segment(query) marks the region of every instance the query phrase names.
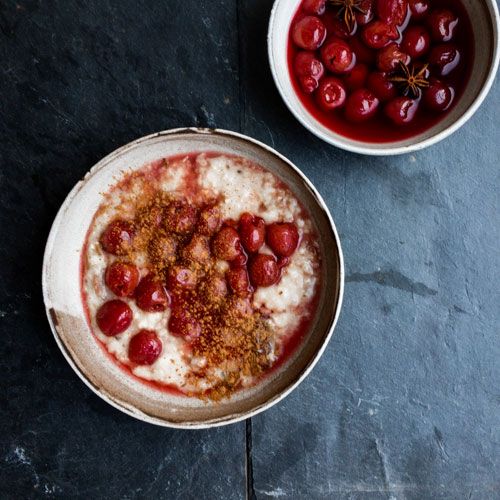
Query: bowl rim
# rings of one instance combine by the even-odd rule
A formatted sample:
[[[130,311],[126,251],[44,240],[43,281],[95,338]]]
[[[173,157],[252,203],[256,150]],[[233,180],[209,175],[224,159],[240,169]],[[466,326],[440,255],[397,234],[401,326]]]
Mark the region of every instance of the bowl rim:
[[[273,41],[274,24],[279,6],[290,0],[275,0],[272,9],[268,25],[267,42],[269,63],[274,82],[282,99],[289,110],[304,127],[316,136],[329,144],[354,153],[376,156],[387,156],[398,155],[418,151],[438,143],[451,135],[464,125],[476,112],[487,96],[494,82],[500,64],[500,19],[499,8],[495,0],[483,0],[490,15],[493,31],[493,51],[486,78],[480,91],[470,106],[457,120],[441,131],[426,139],[404,146],[382,147],[373,148],[370,143],[364,143],[360,141],[356,144],[347,143],[347,139],[339,134],[333,135],[324,132],[315,126],[313,122],[309,123],[302,117],[296,108],[286,97],[284,89],[280,82],[277,66],[275,60],[275,51]],[[290,19],[296,13],[292,11]]]
[[[323,354],[333,334],[339,318],[343,300],[345,275],[344,259],[339,236],[331,214],[323,198],[309,179],[294,163],[273,148],[249,136],[237,132],[216,128],[182,127],[152,133],[134,140],[116,149],[97,162],[72,188],[61,205],[53,221],[45,247],[42,268],[42,288],[45,311],[53,335],[58,346],[64,357],[73,370],[89,389],[99,397],[115,408],[130,416],[148,423],[170,428],[185,429],[205,429],[232,424],[252,417],[270,408],[285,398],[308,376]],[[189,134],[213,134],[245,141],[270,153],[282,161],[301,178],[305,185],[311,192],[319,207],[326,216],[337,246],[339,267],[338,296],[333,317],[319,347],[295,380],[284,389],[256,407],[240,413],[232,414],[207,421],[185,422],[178,422],[170,421],[144,413],[134,406],[126,404],[114,398],[104,390],[95,386],[87,377],[76,363],[59,334],[56,325],[56,321],[49,306],[49,283],[48,279],[51,253],[60,224],[66,210],[80,190],[87,178],[105,167],[110,160],[125,153],[130,149],[159,137],[166,136]]]

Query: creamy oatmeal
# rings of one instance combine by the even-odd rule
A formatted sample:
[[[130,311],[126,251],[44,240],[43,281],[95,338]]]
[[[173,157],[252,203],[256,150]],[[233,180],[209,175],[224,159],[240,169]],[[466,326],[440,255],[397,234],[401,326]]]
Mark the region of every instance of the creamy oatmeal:
[[[118,363],[140,379],[190,395],[215,399],[226,397],[239,388],[251,386],[280,363],[294,345],[307,333],[308,323],[314,312],[319,285],[320,263],[316,234],[308,215],[288,187],[268,171],[244,158],[216,153],[194,153],[160,160],[133,172],[126,172],[108,192],[90,227],[82,258],[82,294],[91,328],[96,338]]]

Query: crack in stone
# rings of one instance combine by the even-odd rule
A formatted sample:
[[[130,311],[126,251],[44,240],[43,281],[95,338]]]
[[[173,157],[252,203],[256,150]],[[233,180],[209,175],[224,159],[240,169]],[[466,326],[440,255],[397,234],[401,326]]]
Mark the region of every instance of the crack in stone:
[[[423,283],[414,281],[397,271],[390,269],[386,271],[381,270],[370,273],[354,273],[346,277],[346,282],[373,282],[382,286],[386,286],[404,291],[424,297],[437,295],[438,291],[428,287]]]

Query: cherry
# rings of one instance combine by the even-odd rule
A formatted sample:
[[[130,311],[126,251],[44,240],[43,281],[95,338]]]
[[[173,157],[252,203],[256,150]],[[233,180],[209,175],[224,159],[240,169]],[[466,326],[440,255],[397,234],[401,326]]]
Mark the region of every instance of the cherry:
[[[381,102],[384,102],[389,100],[396,96],[396,88],[393,82],[391,82],[387,74],[382,72],[373,72],[368,76],[367,83],[368,87]]]
[[[130,339],[128,350],[128,358],[134,363],[141,365],[152,365],[159,357],[162,351],[162,343],[155,331],[142,329]]]
[[[343,83],[338,78],[332,77],[326,77],[321,82],[316,96],[319,104],[324,110],[329,111],[334,109],[343,105],[346,99],[346,92]]]
[[[345,109],[345,115],[348,120],[352,122],[361,122],[369,119],[377,112],[379,101],[375,95],[370,91],[366,89],[358,89],[347,98]]]
[[[428,110],[440,112],[447,110],[449,108],[453,101],[455,93],[453,88],[437,80],[430,81],[429,87],[424,90],[423,97],[423,101]]]
[[[321,15],[325,12],[326,8],[326,0],[303,0],[301,6],[304,11],[309,14],[317,15]]]
[[[239,267],[237,268],[229,269],[226,273],[226,278],[229,285],[234,294],[239,296],[244,297],[248,296],[252,291],[250,285],[247,269],[244,267]]]
[[[296,75],[305,79],[307,78],[311,78],[317,82],[323,75],[324,73],[324,68],[322,62],[317,58],[313,52],[303,51],[296,54],[294,65],[294,70]]]
[[[265,240],[265,222],[262,218],[254,216],[249,213],[243,213],[240,218],[239,227],[239,232],[241,243],[246,251],[252,253],[258,252]]]
[[[368,68],[366,64],[359,63],[355,66],[350,72],[346,74],[344,78],[344,82],[347,88],[351,90],[355,90],[365,86],[366,81],[368,74]]]
[[[393,25],[402,25],[407,17],[408,8],[408,4],[407,0],[377,0],[377,5],[376,3],[378,17],[385,23]]]
[[[168,325],[169,332],[174,336],[183,338],[189,341],[193,341],[201,335],[202,328],[200,323],[182,308],[176,308],[172,310]]]
[[[253,312],[252,306],[248,297],[231,296],[228,299],[225,306],[225,316],[230,318],[250,316]]]
[[[290,257],[295,251],[299,242],[299,233],[297,227],[294,223],[286,222],[279,223],[273,223],[268,225],[266,242],[274,253],[278,256],[285,257]]]
[[[376,20],[364,27],[362,34],[362,39],[367,46],[374,49],[380,49],[386,46],[393,41],[399,38],[399,33],[397,29],[394,25],[388,24],[380,20]]]
[[[140,277],[140,272],[136,266],[129,262],[115,261],[107,267],[105,274],[105,282],[109,289],[116,295],[120,297],[127,297],[132,296],[138,284]]]
[[[169,296],[164,286],[156,279],[151,275],[147,275],[140,281],[135,291],[135,297],[137,306],[141,309],[148,312],[155,312],[164,311],[168,306],[170,302]]]
[[[410,123],[413,119],[418,108],[418,101],[405,97],[396,97],[396,98],[388,102],[384,110],[386,115],[397,125],[404,125]]]
[[[202,289],[207,300],[211,303],[218,303],[226,297],[227,293],[227,284],[225,278],[222,276],[216,274],[209,277],[205,282]]]
[[[175,200],[166,207],[164,214],[164,224],[167,230],[182,235],[191,233],[196,225],[198,217],[196,209],[185,200]]]
[[[241,255],[241,246],[239,234],[232,226],[224,226],[216,235],[212,243],[212,249],[215,256],[220,259],[223,260],[231,261]]]
[[[357,37],[356,38],[352,38],[349,42],[352,49],[356,56],[357,62],[366,64],[371,65],[375,63],[376,57],[376,52],[368,47]]]
[[[451,44],[441,44],[433,47],[429,56],[429,61],[431,65],[432,72],[438,76],[445,76],[451,73],[458,65],[461,59],[460,54],[455,45]]]
[[[446,9],[434,10],[429,16],[428,21],[432,39],[437,42],[448,42],[453,38],[455,29],[459,21],[458,17],[453,13]]]
[[[424,17],[427,13],[429,9],[429,0],[409,0],[409,4],[413,20],[414,19],[420,19]]]
[[[197,277],[195,272],[188,268],[180,265],[174,265],[168,270],[167,279],[167,288],[171,291],[175,292],[184,289],[192,289],[196,287],[197,281]]]
[[[236,267],[241,267],[246,265],[248,260],[248,255],[242,249],[241,251],[236,258],[231,261],[231,264]]]
[[[199,217],[197,229],[199,233],[210,236],[218,230],[220,226],[220,212],[218,208],[214,206],[210,206],[205,208],[200,212]]]
[[[333,73],[340,74],[349,72],[354,66],[356,62],[356,57],[349,45],[346,41],[338,38],[333,38],[322,47],[321,54],[322,59],[327,69]]]
[[[190,262],[194,262],[204,264],[209,261],[211,256],[209,240],[207,236],[201,234],[195,233],[192,237],[188,244],[183,248],[182,252],[182,256],[186,261]]]
[[[335,12],[331,11],[327,11],[322,18],[322,20],[326,28],[328,36],[331,36],[343,39],[347,39],[351,37],[356,32],[357,28],[356,22],[351,27],[351,31],[344,21]]]
[[[315,78],[311,76],[301,76],[299,77],[298,78],[299,82],[302,89],[306,94],[310,94],[314,92],[319,86],[319,81]]]
[[[306,16],[297,22],[293,28],[292,33],[292,37],[295,44],[299,47],[308,50],[316,50],[322,45],[326,37],[326,30],[325,26],[319,18],[314,16]]]
[[[132,311],[128,304],[121,300],[112,300],[103,304],[98,310],[96,314],[96,321],[99,328],[106,336],[115,336],[125,331],[130,325],[132,321],[133,315]]]
[[[280,277],[280,271],[275,257],[267,254],[258,254],[251,259],[249,266],[249,274],[252,285],[256,287],[268,287],[277,283]]]
[[[430,47],[430,35],[424,27],[416,25],[408,28],[404,33],[401,45],[403,49],[413,58],[418,58],[427,53]]]
[[[100,243],[103,249],[107,252],[114,255],[125,255],[131,246],[135,233],[135,227],[131,222],[121,219],[117,219],[108,224],[108,225],[100,237]]]
[[[374,16],[374,0],[362,0],[359,4],[359,8],[361,12],[356,11],[355,15],[357,24],[362,26],[367,24],[373,20]]]
[[[148,253],[150,258],[155,261],[174,262],[177,256],[177,250],[178,244],[176,239],[172,236],[166,235],[168,236],[160,236],[152,239],[148,246]]]
[[[380,71],[385,72],[390,72],[394,70],[399,67],[400,63],[407,65],[410,63],[411,59],[409,55],[401,50],[400,46],[396,43],[391,43],[386,47],[382,49],[378,52],[377,59],[377,66]]]

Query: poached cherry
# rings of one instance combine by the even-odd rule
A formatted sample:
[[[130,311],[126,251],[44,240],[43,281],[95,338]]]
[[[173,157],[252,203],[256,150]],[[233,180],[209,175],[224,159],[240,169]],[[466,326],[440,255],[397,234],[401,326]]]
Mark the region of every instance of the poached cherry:
[[[413,19],[421,19],[426,16],[429,10],[429,4],[430,0],[409,0],[409,5],[411,13]]]
[[[408,8],[408,4],[407,0],[377,0],[377,5],[376,3],[378,17],[385,23],[393,25],[399,26],[403,24],[407,16]]]
[[[221,260],[232,261],[242,254],[241,247],[240,236],[234,227],[228,226],[223,226],[215,236],[212,242],[212,249],[215,256]]]
[[[452,11],[445,9],[439,9],[430,13],[428,20],[428,24],[432,38],[436,42],[447,42],[453,39],[454,33],[459,21],[458,17]]]
[[[373,49],[380,49],[386,46],[393,41],[399,39],[399,33],[397,29],[394,25],[386,23],[380,20],[377,20],[365,26],[362,32],[362,38],[367,46]]]
[[[433,47],[429,56],[429,60],[433,73],[437,76],[446,76],[452,72],[457,67],[460,62],[460,53],[456,46],[452,44],[441,44]]]
[[[452,104],[454,97],[454,89],[438,80],[432,80],[428,88],[424,90],[423,97],[423,102],[427,108],[433,111],[441,112],[447,110]]]
[[[202,331],[201,324],[186,311],[180,307],[172,310],[169,320],[168,325],[169,332],[174,336],[183,338],[190,342],[194,340],[200,336]]]
[[[247,270],[244,266],[230,269],[226,272],[226,276],[227,282],[233,293],[236,295],[243,297],[249,296],[252,291]]]
[[[266,227],[264,219],[254,216],[249,213],[243,213],[240,218],[239,227],[239,233],[242,246],[247,252],[252,253],[258,252],[258,251],[264,243]]]
[[[191,233],[194,229],[197,223],[198,218],[197,209],[182,198],[181,200],[176,200],[170,203],[165,209],[163,223],[168,231],[182,235]]]
[[[321,50],[321,57],[326,68],[331,72],[337,74],[343,74],[348,72],[353,68],[356,63],[356,57],[352,50],[347,42],[339,38],[333,38],[324,45]]]
[[[155,331],[142,329],[131,338],[129,342],[128,353],[129,360],[139,365],[152,365],[159,357],[162,351],[162,343]]]
[[[148,312],[158,312],[166,310],[170,302],[170,298],[165,288],[162,283],[151,275],[148,275],[141,279],[135,291],[135,297],[137,306],[141,309]]]
[[[306,50],[316,50],[322,45],[326,37],[326,30],[325,26],[319,18],[315,16],[306,16],[295,23],[292,32],[292,37],[295,44],[299,47]]]
[[[135,234],[135,228],[132,222],[120,219],[116,219],[109,224],[101,235],[99,240],[102,247],[108,253],[119,256],[126,254],[130,248]]]
[[[167,289],[173,292],[184,290],[190,290],[195,288],[197,284],[197,277],[195,272],[189,268],[181,265],[174,265],[168,270],[167,277]]]
[[[346,87],[351,90],[355,90],[359,88],[364,87],[367,79],[369,70],[366,64],[360,63],[355,66],[350,72],[345,75],[344,80]]]
[[[99,328],[106,336],[115,336],[125,331],[131,324],[133,317],[132,311],[128,304],[121,300],[116,299],[104,303],[98,310],[96,314],[96,321]]]
[[[296,55],[294,63],[294,70],[299,79],[304,92],[308,93],[312,93],[318,86],[319,79],[324,75],[324,68],[322,62],[316,58],[314,52],[302,51]]]
[[[321,15],[325,13],[326,7],[326,0],[304,0],[302,4],[302,8],[306,13],[314,15]]]
[[[120,297],[128,297],[132,296],[139,282],[140,276],[139,269],[133,264],[129,262],[115,261],[107,267],[105,274],[105,282],[109,289],[116,295]]]
[[[276,258],[272,255],[259,253],[250,260],[249,267],[249,274],[251,282],[254,287],[268,287],[277,283],[280,277],[280,270],[278,266]]]
[[[209,206],[200,211],[199,218],[197,228],[198,232],[205,235],[210,236],[214,234],[218,230],[220,226],[220,219],[221,221],[220,210],[215,206]]]
[[[316,96],[319,104],[326,112],[332,110],[343,105],[346,99],[346,91],[344,85],[338,78],[332,77],[327,77],[321,80]]]
[[[418,108],[418,101],[407,97],[397,97],[387,103],[384,110],[385,114],[397,125],[404,125],[410,123],[413,119]]]
[[[192,237],[188,244],[183,248],[181,253],[183,258],[188,262],[193,263],[205,264],[210,261],[211,256],[209,238],[206,236],[201,234],[195,233]]]
[[[405,31],[401,45],[404,51],[413,58],[419,58],[426,54],[430,47],[430,36],[426,29],[422,26],[415,25],[410,27]]]
[[[367,83],[368,88],[370,89],[379,100],[380,102],[384,102],[390,100],[396,96],[396,88],[394,84],[390,79],[387,73],[381,72],[373,72],[368,76]]]
[[[365,121],[374,116],[377,111],[379,104],[378,98],[369,90],[362,88],[364,89],[359,89],[349,95],[346,102],[345,109],[345,115],[348,120],[356,123]]]
[[[295,251],[299,242],[299,234],[296,224],[289,222],[281,222],[277,223],[273,223],[267,226],[267,233],[266,242],[274,253],[276,255],[280,257],[290,257]]]
[[[378,52],[377,59],[377,65],[378,69],[382,72],[389,72],[393,71],[399,67],[400,63],[407,65],[410,63],[411,59],[410,55],[402,50],[400,46],[396,43],[390,43],[388,46],[382,49]]]
[[[367,24],[373,20],[375,14],[374,11],[374,0],[362,0],[359,4],[359,11],[355,11],[356,21],[358,25],[363,26]]]

